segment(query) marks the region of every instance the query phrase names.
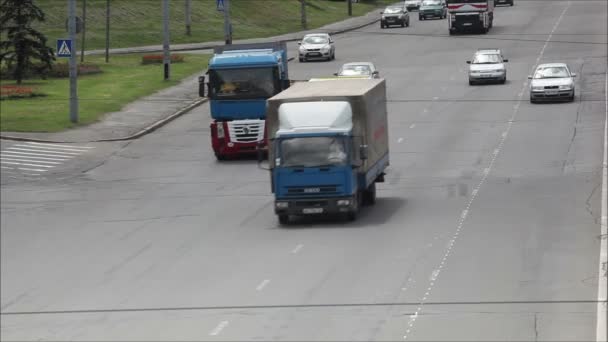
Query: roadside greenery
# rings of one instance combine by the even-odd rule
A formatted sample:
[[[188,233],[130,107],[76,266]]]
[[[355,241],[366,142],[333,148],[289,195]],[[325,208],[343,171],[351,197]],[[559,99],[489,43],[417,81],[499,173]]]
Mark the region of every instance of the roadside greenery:
[[[87,58],[87,62],[97,65],[101,68],[101,73],[86,75],[79,77],[78,85],[80,125],[93,123],[106,113],[120,110],[123,106],[141,97],[149,95],[164,88],[178,84],[184,78],[206,69],[209,56],[201,54],[183,54],[183,62],[171,66],[172,81],[163,81],[163,64],[152,64],[142,65],[142,54],[112,56],[109,64],[105,64],[103,56],[92,56]],[[23,87],[37,94],[44,94],[44,97],[28,97],[16,99],[3,99],[0,103],[0,131],[39,132],[54,132],[76,126],[69,121],[69,103],[68,99],[69,89],[69,78],[49,78],[48,79],[24,80]],[[8,89],[16,85],[15,81],[6,82],[2,80],[2,89]]]
[[[301,30],[300,13],[300,2],[296,0],[231,0],[231,15],[233,27],[233,39],[241,39],[267,37]],[[162,41],[162,0],[111,0],[110,5],[110,48],[117,48],[152,45],[159,45]],[[192,43],[211,41],[223,41],[223,13],[216,10],[216,0],[193,0],[191,8],[191,36],[186,35],[185,20],[185,0],[171,0],[170,5],[170,34],[171,44]],[[312,29],[348,18],[346,1],[314,0],[307,0],[307,10],[308,28]],[[86,10],[86,33],[85,49],[105,49],[106,1],[89,1]],[[37,27],[48,36],[50,42],[55,42],[57,38],[65,38],[66,1],[50,0],[35,0],[47,15],[47,20]],[[362,0],[352,4],[353,16],[361,16],[379,6],[397,2],[394,0]],[[77,13],[81,17],[83,1],[77,1]],[[77,49],[81,48],[81,34],[77,41]]]

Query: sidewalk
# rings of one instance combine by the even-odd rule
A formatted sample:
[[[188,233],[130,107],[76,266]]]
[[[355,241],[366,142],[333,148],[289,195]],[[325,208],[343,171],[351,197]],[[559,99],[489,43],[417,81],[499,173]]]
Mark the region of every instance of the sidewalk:
[[[38,133],[4,132],[0,133],[0,139],[66,143],[74,143],[129,140],[138,138],[160,127],[207,101],[198,97],[198,75],[194,75],[185,79],[178,85],[164,89],[152,95],[137,100],[127,105],[117,112],[108,113],[99,121],[89,125],[55,133]],[[318,29],[291,33],[278,36],[234,41],[233,44],[275,41],[295,41],[301,39],[304,34],[311,32],[324,32],[332,34],[337,34],[355,30],[379,21],[381,9],[377,9],[363,16],[351,18],[324,26]],[[208,43],[180,44],[171,46],[171,51],[204,50],[223,45],[223,42],[206,42]],[[110,49],[110,53],[119,54],[162,51],[162,45],[131,48]],[[85,52],[89,54],[104,54],[105,50],[94,50]],[[290,55],[294,55],[293,50]]]

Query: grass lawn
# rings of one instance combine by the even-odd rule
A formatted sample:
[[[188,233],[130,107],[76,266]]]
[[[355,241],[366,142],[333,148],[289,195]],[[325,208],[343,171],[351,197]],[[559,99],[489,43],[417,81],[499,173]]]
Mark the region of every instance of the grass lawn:
[[[233,27],[233,39],[239,39],[267,37],[301,30],[300,17],[300,2],[295,0],[231,0],[231,15]],[[162,41],[162,0],[112,0],[110,20],[110,47],[115,48],[150,45],[160,45]],[[223,13],[216,11],[216,0],[192,0],[191,37],[185,34],[185,0],[171,0],[170,5],[170,31],[172,44],[212,41],[223,41]],[[347,18],[347,3],[343,0],[307,0],[307,11],[308,27],[312,29]],[[54,47],[56,39],[66,37],[65,23],[67,10],[67,2],[56,0],[36,0],[47,16],[47,21],[37,26],[49,39],[49,46]],[[87,0],[86,31],[85,49],[103,49],[105,45],[105,0]],[[362,15],[379,6],[397,2],[396,0],[363,0],[352,4],[354,16]],[[82,16],[82,0],[77,0],[77,16]],[[81,49],[79,37],[77,49]]]
[[[163,69],[162,64],[154,65],[141,65],[141,55],[128,55],[112,56],[109,65],[105,63],[103,56],[93,56],[87,58],[87,63],[94,63],[99,65],[104,72],[100,74],[80,76],[78,81],[79,107],[79,118],[80,124],[86,124],[94,122],[104,113],[120,110],[123,106],[143,96],[149,95],[161,89],[177,84],[181,79],[206,69],[209,55],[185,55],[184,63],[176,63],[171,65],[171,75],[172,81],[162,81]],[[23,99],[0,100],[0,131],[38,132],[55,132],[76,126],[69,121],[69,78],[37,80],[24,81],[23,86],[31,86],[48,96]],[[16,83],[2,80],[2,85],[10,85]]]

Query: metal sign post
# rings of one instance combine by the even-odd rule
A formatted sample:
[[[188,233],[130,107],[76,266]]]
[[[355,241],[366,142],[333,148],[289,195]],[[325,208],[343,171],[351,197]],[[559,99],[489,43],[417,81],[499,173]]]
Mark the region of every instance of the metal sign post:
[[[77,82],[77,62],[75,50],[76,28],[76,0],[68,0],[68,16],[69,24],[68,22],[69,37],[70,45],[64,44],[60,47],[64,50],[57,50],[67,55],[67,51],[64,48],[68,45],[69,54],[69,69],[70,85],[69,108],[70,120],[73,124],[78,122],[78,105]]]

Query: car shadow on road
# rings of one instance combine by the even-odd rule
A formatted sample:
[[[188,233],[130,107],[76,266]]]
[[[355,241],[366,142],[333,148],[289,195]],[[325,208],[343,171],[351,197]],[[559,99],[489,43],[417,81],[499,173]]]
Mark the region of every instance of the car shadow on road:
[[[281,226],[277,223],[278,227],[284,229],[307,229],[360,228],[370,228],[390,222],[394,215],[405,208],[407,203],[407,199],[392,197],[378,197],[375,205],[363,207],[359,213],[356,221],[349,221],[344,217],[339,215],[331,216],[308,216],[292,217],[288,225]]]

